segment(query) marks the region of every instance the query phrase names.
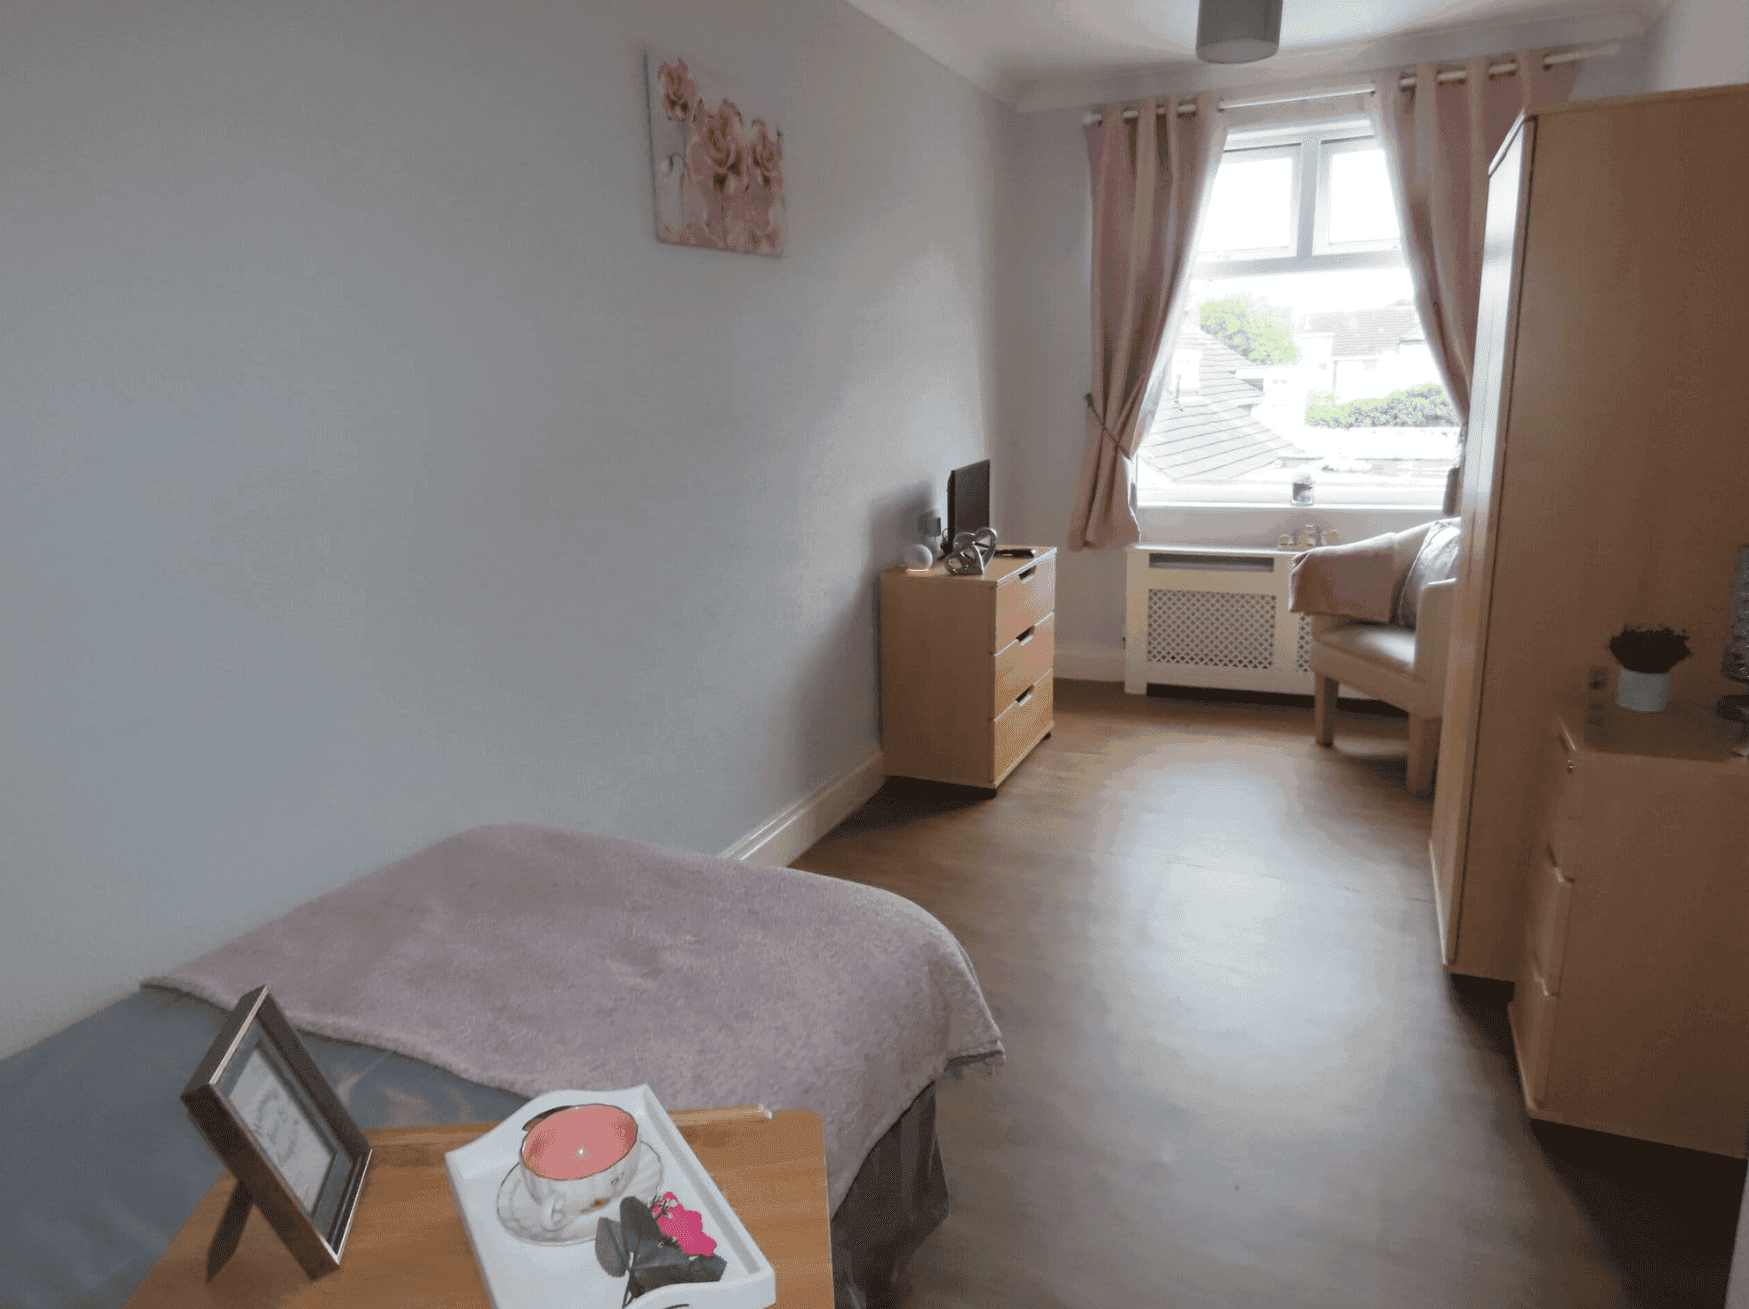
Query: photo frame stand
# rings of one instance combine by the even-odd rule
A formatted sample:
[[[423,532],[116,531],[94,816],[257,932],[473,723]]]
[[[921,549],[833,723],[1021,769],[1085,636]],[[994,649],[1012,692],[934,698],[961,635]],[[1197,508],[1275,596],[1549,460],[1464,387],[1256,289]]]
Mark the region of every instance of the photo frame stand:
[[[247,1188],[241,1181],[237,1181],[230,1200],[213,1235],[207,1254],[206,1280],[211,1281],[230,1259],[239,1245],[251,1211],[254,1205]]]
[[[237,1250],[251,1210],[258,1208],[310,1279],[337,1270],[372,1153],[371,1147],[308,1052],[265,984],[241,996],[180,1096],[194,1124],[237,1181],[208,1249],[207,1276],[211,1281]]]

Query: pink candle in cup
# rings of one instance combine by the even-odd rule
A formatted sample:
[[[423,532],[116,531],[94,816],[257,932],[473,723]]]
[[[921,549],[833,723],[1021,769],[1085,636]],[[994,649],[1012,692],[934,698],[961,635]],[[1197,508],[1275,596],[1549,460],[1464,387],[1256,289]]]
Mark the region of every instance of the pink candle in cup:
[[[548,1116],[526,1134],[521,1153],[524,1162],[533,1173],[559,1182],[589,1177],[610,1169],[627,1157],[638,1142],[637,1124],[631,1115],[612,1105],[592,1104],[569,1108]]]

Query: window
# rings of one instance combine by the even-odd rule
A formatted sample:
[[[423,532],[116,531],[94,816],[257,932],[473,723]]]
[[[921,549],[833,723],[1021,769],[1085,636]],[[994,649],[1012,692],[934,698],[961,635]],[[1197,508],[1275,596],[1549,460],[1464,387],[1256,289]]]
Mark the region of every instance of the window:
[[[1229,138],[1201,224],[1186,314],[1173,357],[1162,365],[1160,407],[1138,454],[1138,494],[1144,504],[1288,504],[1295,479],[1310,472],[1316,503],[1438,506],[1457,446],[1458,423],[1415,310],[1386,159],[1365,117],[1235,132]]]

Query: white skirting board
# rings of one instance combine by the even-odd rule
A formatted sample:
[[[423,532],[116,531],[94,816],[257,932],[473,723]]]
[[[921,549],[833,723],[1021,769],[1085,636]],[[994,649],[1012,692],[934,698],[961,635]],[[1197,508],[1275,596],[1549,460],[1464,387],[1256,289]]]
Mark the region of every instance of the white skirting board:
[[[767,866],[785,867],[856,810],[879,790],[886,779],[881,751],[877,749],[868,756],[725,849],[720,857]]]

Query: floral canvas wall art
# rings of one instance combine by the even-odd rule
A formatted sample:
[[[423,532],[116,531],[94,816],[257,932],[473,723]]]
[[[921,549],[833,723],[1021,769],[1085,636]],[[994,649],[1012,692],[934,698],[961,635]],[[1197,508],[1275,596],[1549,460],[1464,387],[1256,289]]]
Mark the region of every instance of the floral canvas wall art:
[[[646,57],[657,238],[664,242],[775,256],[784,251],[785,221],[782,134],[766,116],[754,116],[723,79],[678,57],[651,53]]]

